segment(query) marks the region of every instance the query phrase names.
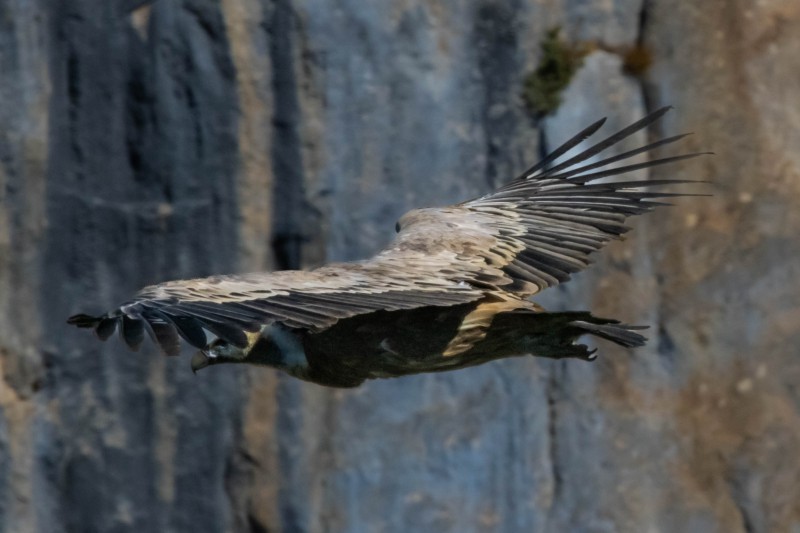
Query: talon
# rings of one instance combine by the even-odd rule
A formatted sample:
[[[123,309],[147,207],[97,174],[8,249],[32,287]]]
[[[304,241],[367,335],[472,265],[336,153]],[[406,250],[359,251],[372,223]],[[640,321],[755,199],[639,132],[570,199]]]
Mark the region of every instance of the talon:
[[[596,348],[587,352],[585,356],[585,360],[590,361],[594,361],[597,357],[596,352],[599,350]]]

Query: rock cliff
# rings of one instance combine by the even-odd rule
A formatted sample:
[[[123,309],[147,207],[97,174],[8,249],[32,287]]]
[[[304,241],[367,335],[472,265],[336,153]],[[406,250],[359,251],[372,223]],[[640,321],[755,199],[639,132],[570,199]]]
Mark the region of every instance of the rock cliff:
[[[800,527],[800,80],[800,7],[792,0],[761,2],[621,0],[602,2],[511,0],[365,2],[361,0],[71,0],[7,0],[0,4],[0,449],[0,532],[227,531],[277,532],[468,531],[792,531]],[[631,352],[604,344],[595,364],[517,358],[459,372],[375,382],[353,391],[329,390],[291,380],[268,369],[216,367],[192,376],[186,359],[161,358],[151,346],[130,354],[116,341],[103,345],[64,324],[71,312],[109,309],[146,283],[225,272],[304,267],[367,256],[390,240],[395,220],[408,208],[453,203],[482,193],[515,175],[547,148],[605,114],[612,129],[667,103],[677,108],[662,125],[664,135],[692,131],[686,150],[713,150],[716,156],[659,170],[652,175],[712,181],[713,197],[689,198],[635,221],[629,238],[608,248],[592,269],[540,299],[548,308],[590,308],[598,314],[651,325],[649,346]],[[559,25],[562,39],[585,52],[554,113],[537,121],[529,116],[522,97],[525,81],[542,59],[541,42]]]

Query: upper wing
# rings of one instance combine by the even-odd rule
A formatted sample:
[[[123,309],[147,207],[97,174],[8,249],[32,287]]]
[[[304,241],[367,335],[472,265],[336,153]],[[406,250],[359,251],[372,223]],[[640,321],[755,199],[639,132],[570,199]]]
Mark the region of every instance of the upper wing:
[[[686,195],[680,194],[644,191],[639,188],[688,182],[681,180],[619,181],[596,183],[599,179],[703,155],[698,153],[680,155],[607,169],[603,168],[681,139],[686,135],[669,137],[594,163],[582,163],[659,119],[670,108],[664,107],[561,163],[555,163],[560,157],[598,130],[606,119],[596,122],[562,145],[518,178],[490,194],[449,208],[415,210],[405,215],[399,222],[400,232],[392,248],[397,251],[447,248],[456,254],[461,265],[486,264],[476,277],[472,267],[456,278],[476,284],[487,283],[522,296],[528,296],[569,279],[569,275],[586,267],[590,262],[589,255],[628,230],[624,223],[628,216],[644,213],[664,204],[653,199]]]
[[[79,327],[93,328],[101,339],[106,340],[119,327],[122,338],[133,349],[138,349],[147,332],[168,355],[180,352],[180,337],[201,350],[209,345],[206,331],[236,346],[248,346],[247,331],[258,331],[263,325],[276,322],[292,327],[320,330],[328,327],[340,319],[379,310],[399,310],[431,305],[446,306],[474,301],[482,297],[482,291],[468,285],[437,276],[430,257],[410,253],[407,257],[395,257],[388,260],[330,265],[311,271],[287,271],[215,277],[169,282],[145,288],[131,301],[102,316],[75,315],[67,321]],[[453,258],[433,262],[448,264]]]

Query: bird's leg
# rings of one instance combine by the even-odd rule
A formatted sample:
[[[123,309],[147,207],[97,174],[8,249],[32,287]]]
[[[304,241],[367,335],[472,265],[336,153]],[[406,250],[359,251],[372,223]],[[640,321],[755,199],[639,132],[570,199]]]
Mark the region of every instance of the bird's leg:
[[[538,351],[534,351],[533,355],[540,357],[544,357],[554,359],[566,359],[570,358],[579,359],[587,361],[593,361],[598,357],[596,356],[597,348],[591,349],[591,350],[585,345],[576,343],[578,342],[574,341],[570,346],[558,346],[550,349]]]

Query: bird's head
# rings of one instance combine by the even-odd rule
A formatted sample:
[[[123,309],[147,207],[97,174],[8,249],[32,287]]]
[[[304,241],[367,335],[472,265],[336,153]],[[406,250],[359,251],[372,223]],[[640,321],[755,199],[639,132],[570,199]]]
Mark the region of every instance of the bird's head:
[[[252,332],[246,332],[248,342],[246,347],[241,348],[219,338],[210,343],[207,349],[197,352],[191,360],[191,367],[194,372],[211,365],[226,363],[244,363],[269,366],[289,371],[297,371],[308,367],[304,349],[300,341],[294,333],[275,324],[262,327],[260,331]]]
[[[217,338],[204,350],[198,351],[192,358],[191,363],[191,367],[194,372],[211,365],[223,363],[239,363],[246,362],[248,353],[252,347],[244,348],[240,348],[221,339]]]

